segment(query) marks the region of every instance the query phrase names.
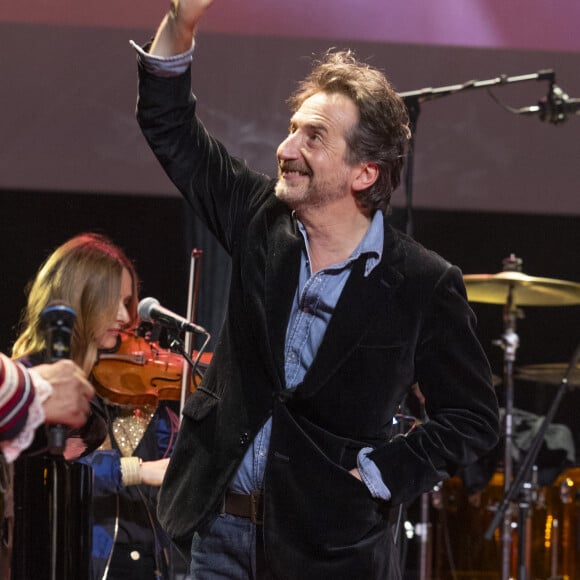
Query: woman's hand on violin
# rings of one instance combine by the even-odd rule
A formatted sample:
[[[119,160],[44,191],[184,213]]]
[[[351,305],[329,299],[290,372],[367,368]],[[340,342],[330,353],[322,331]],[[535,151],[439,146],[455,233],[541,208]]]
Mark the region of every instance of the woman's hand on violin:
[[[161,486],[169,462],[169,458],[159,459],[161,460],[149,461],[143,461],[140,467],[142,483],[148,485],[157,486]]]

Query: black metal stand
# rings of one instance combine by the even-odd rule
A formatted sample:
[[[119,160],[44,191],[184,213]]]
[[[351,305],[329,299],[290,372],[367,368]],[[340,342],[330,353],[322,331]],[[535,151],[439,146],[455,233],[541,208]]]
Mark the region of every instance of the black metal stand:
[[[411,137],[407,158],[405,174],[406,223],[405,230],[408,235],[413,236],[414,227],[412,214],[413,204],[413,181],[415,136],[421,103],[461,92],[470,89],[490,88],[492,87],[535,80],[536,81],[549,81],[553,87],[555,80],[555,74],[553,70],[543,70],[536,73],[527,74],[509,77],[505,75],[501,75],[492,79],[484,80],[472,80],[459,84],[434,88],[430,87],[398,94],[404,101],[409,114]]]

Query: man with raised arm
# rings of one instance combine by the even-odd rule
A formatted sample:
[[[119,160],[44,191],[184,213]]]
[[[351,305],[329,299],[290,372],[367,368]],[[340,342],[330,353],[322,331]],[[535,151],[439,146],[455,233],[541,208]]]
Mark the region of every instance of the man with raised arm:
[[[138,121],[149,144],[172,181],[232,258],[232,278],[225,322],[203,383],[186,403],[178,441],[161,490],[158,517],[170,535],[191,552],[193,579],[369,580],[401,577],[390,516],[403,503],[408,502],[492,448],[498,440],[498,411],[488,363],[476,337],[474,316],[467,302],[460,270],[391,227],[387,221],[391,193],[398,185],[410,134],[405,105],[381,72],[357,60],[351,51],[327,52],[292,95],[289,133],[277,148],[278,176],[272,179],[251,169],[205,130],[197,116],[190,75],[194,33],[211,0],[176,0],[150,45],[139,49]],[[403,436],[393,433],[393,418],[405,395],[414,383],[420,384],[429,420]]]

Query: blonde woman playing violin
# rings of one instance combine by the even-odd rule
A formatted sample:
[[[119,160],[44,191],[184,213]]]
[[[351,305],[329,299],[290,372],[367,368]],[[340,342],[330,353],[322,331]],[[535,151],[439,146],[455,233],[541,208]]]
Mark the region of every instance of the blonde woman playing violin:
[[[161,531],[156,518],[156,497],[166,469],[177,426],[176,403],[164,401],[155,406],[116,405],[97,395],[92,403],[96,413],[107,426],[98,439],[87,446],[87,441],[77,437],[67,439],[66,458],[82,456],[77,460],[90,466],[94,469],[91,579],[121,580],[170,578],[165,555],[171,552],[167,538]],[[71,342],[71,358],[90,375],[101,351],[114,348],[123,330],[134,326],[137,320],[138,279],[133,265],[122,250],[101,234],[85,233],[68,240],[51,254],[39,271],[31,286],[23,321],[24,329],[15,344],[13,355],[31,366],[42,362],[46,345],[40,322],[40,312],[52,301],[58,300],[70,305],[77,315]]]

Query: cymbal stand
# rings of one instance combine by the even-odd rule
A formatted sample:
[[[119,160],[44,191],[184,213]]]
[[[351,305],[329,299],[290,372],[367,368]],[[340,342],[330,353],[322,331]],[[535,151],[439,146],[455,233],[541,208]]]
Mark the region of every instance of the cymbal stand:
[[[533,470],[530,479],[527,478],[527,471],[520,489],[520,498],[518,502],[519,513],[518,514],[518,537],[517,570],[517,580],[528,580],[531,563],[530,542],[530,532],[531,508],[533,503],[537,501],[537,467],[533,465]]]
[[[496,342],[504,351],[504,369],[505,403],[504,430],[504,496],[508,490],[511,483],[513,468],[512,450],[513,446],[513,401],[514,397],[513,372],[517,349],[519,345],[519,337],[516,331],[516,323],[518,311],[513,298],[513,286],[510,286],[503,315],[504,331],[501,340]],[[501,539],[502,543],[501,580],[510,580],[510,564],[512,544],[512,518],[511,507],[508,507],[504,514]]]
[[[421,495],[420,504],[420,523],[415,527],[419,532],[420,541],[419,558],[419,580],[429,580],[431,576],[432,548],[432,528],[429,515],[429,504],[430,506],[429,492],[425,492]]]

